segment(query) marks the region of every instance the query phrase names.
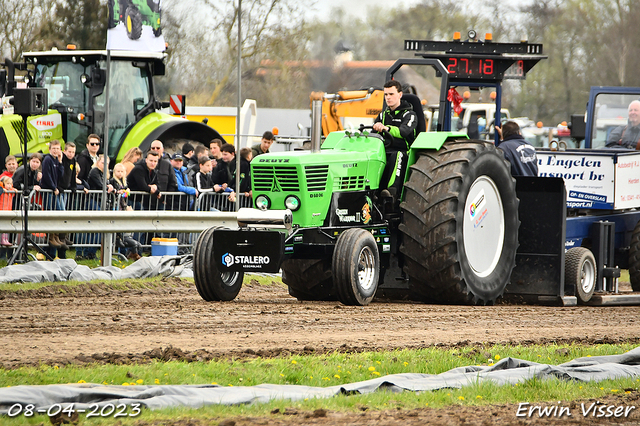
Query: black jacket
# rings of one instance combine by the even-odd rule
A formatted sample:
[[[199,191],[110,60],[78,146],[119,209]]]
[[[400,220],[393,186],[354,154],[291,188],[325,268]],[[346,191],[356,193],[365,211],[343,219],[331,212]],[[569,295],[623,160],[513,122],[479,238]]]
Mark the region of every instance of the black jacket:
[[[84,181],[88,181],[88,177],[91,170],[94,164],[94,162],[87,149],[84,149],[77,157],[77,163],[80,167],[80,172],[78,175],[79,179]]]
[[[502,150],[506,159],[511,163],[511,172],[512,176],[538,176],[538,168],[536,152],[535,148],[531,145],[519,135],[511,135],[507,137],[499,144],[498,149]]]
[[[41,188],[52,190],[58,189],[61,193],[65,188],[61,186],[61,180],[63,173],[63,164],[60,162],[50,154],[44,156],[42,164],[42,171]]]
[[[75,191],[77,187],[76,180],[76,176],[77,162],[75,157],[70,160],[67,156],[63,154],[62,160],[63,170],[63,174],[59,183],[59,187],[69,190]]]
[[[226,183],[230,187],[235,190],[236,182],[236,157],[228,163],[223,161],[219,161],[215,169],[212,173],[213,177],[213,182],[216,184],[221,184]],[[250,163],[241,157],[240,172],[240,192],[244,193],[250,191],[251,187],[250,170]]]
[[[159,161],[156,167],[157,173],[157,183],[159,191],[169,191],[173,192],[174,187],[177,192],[177,183],[174,171],[170,161],[168,155],[164,154],[162,158]]]
[[[149,170],[144,160],[137,162],[127,177],[127,182],[131,191],[138,191],[150,193],[150,185],[154,184],[158,186],[157,174],[157,170]],[[149,195],[141,200],[139,197],[132,197],[133,201],[142,201],[142,205],[146,209],[150,208],[149,201]],[[160,189],[158,192],[153,194],[153,198],[156,199],[160,194]]]
[[[24,189],[24,166],[20,166],[13,175],[14,187],[21,190]],[[36,178],[39,172],[38,170],[33,171],[27,164],[28,173],[27,180],[27,188],[30,192],[34,185],[39,185],[40,181]]]
[[[374,121],[374,124],[380,122],[389,127],[389,136],[382,134],[385,138],[385,146],[386,150],[406,151],[416,138],[417,130],[417,116],[409,102],[401,100],[400,106],[393,111],[388,107],[379,114]]]

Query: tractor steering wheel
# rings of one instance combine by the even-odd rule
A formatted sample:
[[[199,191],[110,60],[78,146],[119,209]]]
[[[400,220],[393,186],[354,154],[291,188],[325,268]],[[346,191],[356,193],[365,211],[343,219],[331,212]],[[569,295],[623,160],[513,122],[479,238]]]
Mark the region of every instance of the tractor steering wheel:
[[[374,131],[373,129],[373,125],[369,125],[365,126],[365,125],[361,124],[358,130],[361,132],[367,129],[372,130],[373,133],[381,136],[384,142],[384,146],[387,147],[391,146],[392,142],[393,142],[393,138],[388,131],[384,130],[382,132]]]

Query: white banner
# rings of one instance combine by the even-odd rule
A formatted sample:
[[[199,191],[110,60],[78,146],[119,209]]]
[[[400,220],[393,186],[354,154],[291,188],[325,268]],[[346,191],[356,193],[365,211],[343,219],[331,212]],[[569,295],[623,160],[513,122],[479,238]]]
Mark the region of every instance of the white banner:
[[[545,152],[537,151],[539,175],[541,177],[560,177],[564,179],[567,192],[567,207],[572,208],[599,209],[612,209],[614,204],[614,181],[615,171],[614,156],[590,153],[586,151],[574,152]]]
[[[160,0],[132,0],[128,2],[117,0],[108,0],[108,15],[107,50],[161,51],[165,51],[165,41],[162,35],[161,22],[161,11]]]

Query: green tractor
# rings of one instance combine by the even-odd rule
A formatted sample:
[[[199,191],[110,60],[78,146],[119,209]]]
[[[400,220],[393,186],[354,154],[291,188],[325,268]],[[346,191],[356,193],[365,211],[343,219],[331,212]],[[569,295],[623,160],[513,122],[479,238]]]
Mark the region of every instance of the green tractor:
[[[27,52],[23,54],[24,62],[15,64],[6,58],[0,73],[0,93],[5,101],[13,96],[13,90],[18,84],[17,80],[23,80],[22,85],[47,89],[47,114],[27,117],[27,152],[48,152],[48,143],[53,139],[75,142],[78,153],[84,148],[88,135],[94,133],[103,139],[108,130],[107,146],[102,145],[102,151],[107,147],[110,159],[120,161],[129,148],[138,147],[146,151],[153,140],[158,139],[170,146],[173,141],[190,140],[207,145],[212,138],[222,138],[219,133],[207,125],[167,114],[159,111],[170,103],[157,100],[153,76],[165,75],[164,54],[155,52],[112,51],[109,60],[109,75],[107,76],[107,51],[52,50],[43,52]],[[0,159],[10,154],[19,155],[23,152],[21,145],[24,139],[23,116],[12,113],[9,102],[4,102],[3,112],[0,116]],[[107,84],[109,89],[109,111],[107,124],[106,103]],[[21,74],[20,78],[15,77],[17,72]]]
[[[464,134],[450,132],[451,103],[446,99],[451,86],[500,86],[504,73],[515,64],[530,68],[541,59],[541,45],[518,44],[415,41],[405,41],[406,50],[447,53],[419,53],[424,57],[398,60],[387,72],[387,81],[402,65],[428,65],[435,70],[434,76],[441,77],[440,100],[441,121],[436,132],[426,132],[423,114],[418,114],[420,132],[408,151],[409,164],[400,205],[380,197],[380,179],[386,162],[383,136],[362,125],[356,132],[341,131],[329,133],[319,149],[319,117],[313,119],[312,150],[260,155],[250,162],[255,209],[239,209],[237,230],[212,228],[201,233],[194,250],[194,277],[198,293],[207,301],[234,299],[240,290],[245,272],[282,272],[282,278],[292,296],[300,300],[338,300],[347,305],[366,305],[378,296],[444,303],[492,303],[503,294],[515,265],[519,225],[516,187],[507,162],[491,141],[471,140]],[[532,46],[539,47],[539,53],[529,53]],[[413,110],[423,111],[418,101]],[[410,101],[411,94],[402,97]]]
[[[151,26],[154,36],[159,37],[161,34],[161,19],[160,0],[108,0],[108,29],[115,28],[119,21],[125,24],[127,35],[131,40],[138,40],[142,33],[142,26],[145,25]]]

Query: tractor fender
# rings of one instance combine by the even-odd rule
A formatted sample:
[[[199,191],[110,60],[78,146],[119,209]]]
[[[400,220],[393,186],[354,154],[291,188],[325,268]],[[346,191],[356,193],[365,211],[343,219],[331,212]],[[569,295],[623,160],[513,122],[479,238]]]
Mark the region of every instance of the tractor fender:
[[[408,167],[416,163],[418,151],[427,149],[439,151],[446,142],[451,139],[468,139],[468,135],[466,133],[454,132],[420,132],[410,147],[409,152]],[[407,175],[409,171],[409,168],[407,168]]]
[[[155,112],[146,116],[133,126],[126,135],[118,152],[117,161],[120,161],[126,152],[133,147],[139,147],[143,152],[147,151],[154,140],[160,140],[166,143],[169,140],[179,139],[199,142],[208,147],[211,140],[217,138],[226,143],[225,139],[214,129],[204,123],[192,121],[162,113]]]

